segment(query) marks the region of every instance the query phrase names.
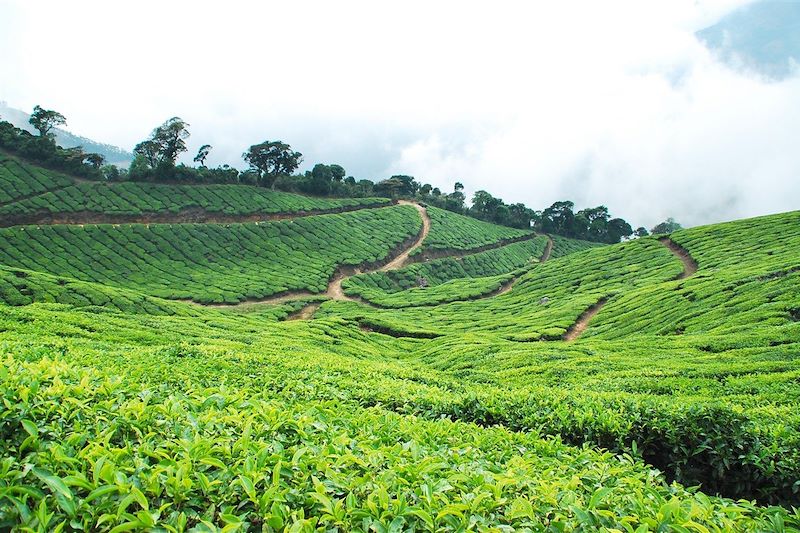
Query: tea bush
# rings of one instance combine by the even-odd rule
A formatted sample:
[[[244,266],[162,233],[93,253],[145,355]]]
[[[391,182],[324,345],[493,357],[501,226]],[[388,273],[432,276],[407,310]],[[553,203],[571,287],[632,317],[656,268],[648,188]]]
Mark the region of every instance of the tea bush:
[[[310,212],[344,210],[362,207],[375,207],[388,205],[390,200],[381,198],[315,198],[246,185],[171,185],[133,182],[109,183],[81,183],[29,198],[0,207],[0,219],[30,219],[28,223],[36,223],[39,214],[44,221],[48,216],[78,214],[87,217],[105,218],[110,220],[157,214],[170,214],[177,215],[192,209],[204,211],[209,215],[301,214]]]
[[[427,210],[431,223],[430,231],[421,248],[415,251],[414,255],[437,250],[449,250],[464,251],[495,244],[500,242],[532,236],[532,232],[493,224],[431,206],[427,206]]]
[[[13,157],[0,153],[0,204],[6,204],[35,195],[69,186],[74,182],[70,178],[57,172],[46,170],[36,166],[25,163]],[[5,209],[3,205],[0,210]]]
[[[53,226],[20,226],[0,230],[0,264],[136,290],[149,295],[172,299],[189,299],[204,303],[231,303],[262,298],[281,292],[303,290],[315,293],[323,292],[337,267],[381,261],[407,239],[419,233],[422,224],[416,210],[408,205],[301,218],[296,220],[242,224],[117,225]]]
[[[414,398],[441,404],[471,386],[440,372],[386,359],[385,355],[402,353],[422,341],[385,341],[363,332],[349,332],[337,321],[256,328],[258,322],[246,316],[223,316],[218,320],[168,316],[150,323],[147,318],[102,316],[31,306],[10,311],[0,322],[1,389],[4,400],[0,422],[0,524],[55,528],[62,522],[84,529],[235,526],[280,529],[296,523],[350,529],[400,525],[423,530],[501,526],[520,527],[611,528],[653,530],[698,524],[711,529],[760,530],[798,527],[797,516],[784,510],[719,499],[665,484],[655,471],[628,457],[568,446],[536,435],[442,420],[432,412],[422,413],[429,421],[387,411],[407,412]],[[480,401],[469,395],[461,402],[462,417],[476,416]],[[374,495],[386,493],[386,506]]]

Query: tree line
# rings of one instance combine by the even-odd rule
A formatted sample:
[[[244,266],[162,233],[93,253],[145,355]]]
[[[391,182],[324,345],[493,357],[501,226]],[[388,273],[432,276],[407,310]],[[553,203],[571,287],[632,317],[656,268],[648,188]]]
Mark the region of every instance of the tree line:
[[[29,120],[40,135],[35,136],[4,121],[0,121],[0,146],[50,168],[67,172],[89,179],[112,181],[122,180],[198,184],[216,183],[253,185],[320,196],[408,198],[496,224],[604,243],[615,243],[621,240],[674,231],[682,227],[671,218],[648,230],[642,226],[634,230],[625,219],[611,217],[607,207],[601,206],[575,211],[572,201],[558,201],[542,211],[532,209],[521,203],[508,204],[483,189],[474,193],[470,206],[466,205],[463,183],[456,182],[452,192],[446,193],[428,183],[420,183],[413,176],[397,175],[375,182],[346,175],[346,170],[339,164],[315,164],[311,170],[295,174],[304,157],[285,142],[267,140],[250,146],[241,156],[249,166],[242,171],[228,165],[209,168],[205,163],[213,147],[208,144],[202,145],[192,160],[198,166],[190,166],[177,162],[178,157],[188,150],[189,124],[179,117],[172,117],[153,130],[148,138],[137,144],[133,150],[134,159],[127,170],[106,164],[102,155],[84,152],[81,147],[65,149],[56,144],[52,132],[55,127],[66,124],[66,118],[56,111],[44,109],[37,105]]]

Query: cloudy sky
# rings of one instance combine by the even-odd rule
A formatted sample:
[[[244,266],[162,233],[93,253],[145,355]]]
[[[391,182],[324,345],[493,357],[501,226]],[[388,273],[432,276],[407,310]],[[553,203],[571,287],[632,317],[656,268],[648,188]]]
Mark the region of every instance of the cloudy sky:
[[[61,1],[0,0],[0,99],[27,111],[37,104],[65,113],[70,131],[129,149],[168,117],[179,115],[191,124],[190,151],[207,142],[215,147],[209,162],[243,166],[239,156],[249,144],[281,138],[305,154],[305,164],[338,162],[358,179],[381,179],[395,173],[409,174],[449,191],[458,179],[471,191],[483,188],[509,202],[521,201],[537,209],[561,199],[573,199],[578,207],[606,204],[613,214],[649,227],[670,215],[689,225],[800,208],[800,75],[776,82],[722,65],[695,37],[693,32],[713,24],[747,0],[687,0],[594,2],[342,1],[249,2]]]

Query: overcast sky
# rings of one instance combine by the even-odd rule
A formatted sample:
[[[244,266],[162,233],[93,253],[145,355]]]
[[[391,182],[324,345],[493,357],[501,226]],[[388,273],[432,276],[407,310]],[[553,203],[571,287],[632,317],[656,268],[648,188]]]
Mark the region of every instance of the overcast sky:
[[[521,201],[538,210],[559,199],[573,199],[578,207],[603,204],[635,225],[651,226],[669,216],[691,225],[800,208],[800,76],[776,83],[723,66],[692,36],[747,0],[703,0],[547,2],[376,1],[212,2],[140,1],[88,2],[0,0],[0,100],[28,111],[36,104],[63,112],[71,132],[130,149],[166,118],[178,115],[191,124],[190,152],[206,142],[215,146],[208,163],[244,166],[239,156],[248,145],[268,139],[286,141],[305,155],[305,168],[317,162],[339,163],[358,179],[381,179],[396,173],[409,174],[449,191],[457,179],[471,191],[483,188],[509,202]]]

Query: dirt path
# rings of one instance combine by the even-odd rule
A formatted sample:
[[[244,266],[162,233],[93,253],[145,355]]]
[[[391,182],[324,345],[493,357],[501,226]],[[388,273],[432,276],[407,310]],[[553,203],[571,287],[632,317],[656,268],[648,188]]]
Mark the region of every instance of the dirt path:
[[[351,300],[353,299],[345,295],[342,286],[343,281],[350,276],[345,276],[342,272],[337,272],[329,284],[325,295],[334,300]]]
[[[502,295],[510,292],[516,283],[526,272],[517,276],[502,285],[500,289],[483,297],[490,297]],[[551,237],[547,236],[548,241],[542,254],[539,260],[539,264],[545,262],[549,259],[552,252],[553,245],[553,241]]]
[[[411,205],[416,208],[422,220],[423,226],[421,231],[415,241],[405,248],[393,259],[384,265],[377,268],[364,270],[356,269],[349,273],[338,271],[329,284],[325,294],[331,299],[336,300],[360,301],[360,299],[353,298],[346,295],[343,290],[342,285],[344,280],[354,275],[361,274],[367,274],[378,271],[383,272],[400,269],[407,264],[411,252],[422,245],[430,230],[430,219],[425,208],[416,203],[404,200],[400,200],[397,204],[404,205]]]
[[[587,328],[590,321],[602,308],[607,303],[607,298],[603,297],[594,304],[585,310],[578,318],[575,323],[570,326],[562,337],[564,341],[572,341],[578,338],[585,330]]]
[[[435,249],[430,249],[410,257],[409,256],[408,263],[419,263],[442,258],[453,257],[457,258],[500,248],[515,243],[533,239],[540,235],[535,233],[531,233],[522,236],[508,239],[503,239],[490,244],[468,249],[466,250],[453,248]]]
[[[397,204],[406,205],[413,205],[417,210],[422,220],[423,226],[422,230],[417,241],[401,253],[394,259],[385,265],[377,270],[384,272],[399,269],[406,265],[409,260],[410,253],[417,248],[420,247],[430,232],[431,222],[429,217],[425,208],[416,203],[404,200],[400,200]]]
[[[361,301],[345,295],[342,285],[344,280],[354,275],[379,271],[388,271],[402,268],[408,260],[411,252],[422,244],[430,230],[430,219],[425,208],[416,203],[400,199],[397,204],[414,206],[419,213],[422,220],[422,229],[416,239],[410,244],[404,247],[402,251],[387,263],[379,267],[363,270],[357,268],[347,267],[337,269],[329,283],[326,292],[322,294],[332,300],[347,301]],[[237,304],[201,304],[187,300],[179,300],[186,302],[213,308],[240,309],[257,305],[275,305],[321,295],[305,291],[293,291],[256,300],[245,301]],[[313,302],[289,316],[286,320],[309,319],[320,306],[320,302]]]
[[[686,279],[696,273],[698,269],[698,264],[694,258],[692,258],[688,251],[667,237],[663,237],[658,240],[665,246],[683,263],[684,269],[679,275],[674,278],[676,280]],[[574,324],[570,326],[564,335],[562,340],[569,341],[577,339],[587,328],[590,321],[602,308],[607,303],[607,298],[604,297],[584,311],[578,318]]]
[[[658,240],[665,246],[678,258],[682,261],[684,268],[683,272],[676,277],[675,280],[679,280],[687,278],[696,273],[698,269],[698,264],[696,260],[692,258],[688,251],[673,241],[668,237],[663,237]]]
[[[544,251],[542,255],[539,260],[540,263],[546,262],[550,258],[554,244],[552,239],[548,234],[547,238],[548,240]]]
[[[307,305],[298,311],[289,315],[285,320],[308,320],[312,318],[314,314],[321,304],[319,303],[314,303]]]

